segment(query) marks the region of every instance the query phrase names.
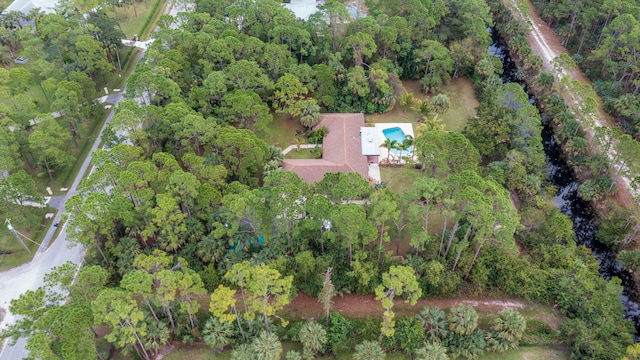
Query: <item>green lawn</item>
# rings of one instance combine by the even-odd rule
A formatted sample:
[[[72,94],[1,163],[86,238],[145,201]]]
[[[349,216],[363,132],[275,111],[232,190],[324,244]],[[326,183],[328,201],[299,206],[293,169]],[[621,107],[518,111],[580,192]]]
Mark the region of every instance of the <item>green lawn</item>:
[[[482,360],[569,360],[569,356],[565,349],[553,347],[537,346],[532,347],[522,347],[512,352],[504,354],[492,353],[486,353],[478,359]],[[194,345],[177,348],[173,351],[164,357],[165,360],[224,360],[231,359],[231,351],[227,351],[221,354],[215,355],[209,347],[205,345]],[[386,360],[402,360],[409,359],[408,355],[400,353],[393,353],[386,356]],[[299,344],[283,343],[284,349],[282,359],[288,350],[295,350],[301,352],[301,348]],[[335,358],[342,360],[352,359],[351,353],[340,353]],[[335,359],[333,356],[324,356],[316,358],[323,360]]]
[[[461,131],[464,127],[468,119],[477,115],[475,110],[479,103],[475,97],[472,83],[467,79],[459,78],[454,80],[448,85],[443,87],[441,93],[447,94],[451,102],[449,110],[439,118],[447,130],[454,131]]]
[[[381,180],[387,183],[387,187],[391,190],[396,193],[400,193],[405,190],[411,190],[413,182],[417,179],[423,174],[421,172],[414,169],[410,169],[403,167],[380,167],[381,175]]]
[[[296,130],[303,131],[303,129],[298,120],[278,113],[273,113],[273,119],[268,127],[270,131],[266,133],[257,134],[260,138],[264,140],[269,144],[277,146],[284,149],[290,145],[296,144]]]
[[[319,153],[314,153],[314,149],[300,149],[298,150],[294,149],[285,155],[286,160],[287,159],[316,159],[320,158],[321,152]]]
[[[451,104],[449,110],[438,118],[447,131],[461,131],[466,124],[468,118],[475,116],[475,109],[479,104],[475,97],[472,83],[467,79],[459,78],[453,80],[447,85],[443,87],[439,93],[444,93],[449,97]],[[383,114],[374,114],[364,115],[367,121],[382,123],[389,122],[412,123],[415,129],[419,124],[418,120],[420,117],[416,111],[412,109],[404,109],[398,104],[390,111]],[[428,100],[430,96],[420,93],[419,81],[404,81],[403,84],[406,90],[413,94],[417,98],[421,100]]]
[[[127,39],[133,39],[134,34],[138,34],[140,40],[146,40],[146,37],[143,37],[143,28],[149,16],[152,16],[151,11],[155,8],[157,12],[163,13],[162,12],[168,0],[144,0],[140,2],[134,0],[136,6],[126,6],[118,8],[114,11],[113,7],[108,7],[107,10],[108,15],[118,20],[121,28]],[[160,2],[156,8],[156,1]],[[147,28],[153,26],[150,23]],[[151,22],[155,23],[152,18]]]
[[[474,93],[473,84],[467,78],[458,78],[453,80],[447,85],[442,87],[438,94],[446,94],[450,100],[450,106],[448,111],[444,114],[437,117],[445,127],[446,130],[453,131],[461,131],[464,127],[468,119],[476,115],[475,109],[479,104]],[[428,97],[420,92],[419,81],[405,81],[403,83],[407,91],[411,92],[415,97],[423,100]]]
[[[14,228],[34,241],[23,240],[32,253],[27,252],[13,234],[7,228],[3,221],[0,225],[0,252],[7,252],[0,255],[0,271],[4,271],[13,268],[31,260],[33,257],[52,220],[45,220],[45,213],[50,212],[55,213],[56,210],[47,208],[25,207],[12,206],[10,216],[5,207],[0,213],[0,219],[4,219],[11,216],[12,223]]]

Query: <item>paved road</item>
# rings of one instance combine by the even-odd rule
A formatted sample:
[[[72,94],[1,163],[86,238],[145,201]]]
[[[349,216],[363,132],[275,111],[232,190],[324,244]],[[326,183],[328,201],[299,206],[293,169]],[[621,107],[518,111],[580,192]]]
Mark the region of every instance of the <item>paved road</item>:
[[[57,228],[52,225],[48,230],[32,261],[19,267],[0,273],[0,307],[8,310],[9,302],[28,290],[38,289],[43,283],[44,275],[54,267],[59,266],[68,261],[79,264],[83,261],[84,249],[81,245],[72,244],[66,237],[66,223],[55,242],[48,247]],[[59,223],[65,210],[64,205],[69,198],[77,193],[77,188],[90,165],[93,153],[99,146],[102,134],[106,126],[111,121],[113,114],[113,110],[108,116],[106,121],[72,185],[66,195],[53,197],[49,205],[58,209],[52,224]],[[15,360],[25,358],[27,353],[24,348],[25,340],[21,338],[15,346],[6,345],[0,354],[0,360]],[[117,94],[110,99],[114,105],[122,99],[122,94]],[[0,326],[1,329],[5,323],[10,323],[13,319],[10,313]]]
[[[31,262],[5,272],[0,273],[0,307],[7,310],[6,318],[0,325],[0,329],[13,321],[13,316],[7,311],[11,300],[17,298],[23,293],[29,290],[34,290],[43,285],[44,275],[54,267],[59,266],[68,261],[78,264],[82,264],[84,253],[84,247],[69,242],[66,236],[66,225],[64,225],[55,242],[49,247],[57,227],[51,226],[48,230],[34,258]],[[89,168],[93,153],[98,147],[101,141],[102,134],[106,126],[111,120],[114,114],[112,109],[107,119],[74,181],[66,195],[53,197],[50,204],[58,210],[52,224],[59,223],[65,210],[64,206],[68,198],[77,193],[77,189],[84,175]],[[13,347],[7,344],[0,351],[0,360],[16,360],[25,358],[29,353],[25,348],[26,340],[21,338]],[[163,13],[176,16],[178,12],[190,10],[182,6],[174,6],[170,3]],[[123,99],[121,92],[104,97],[106,102],[116,105]],[[141,60],[147,50],[144,49]]]

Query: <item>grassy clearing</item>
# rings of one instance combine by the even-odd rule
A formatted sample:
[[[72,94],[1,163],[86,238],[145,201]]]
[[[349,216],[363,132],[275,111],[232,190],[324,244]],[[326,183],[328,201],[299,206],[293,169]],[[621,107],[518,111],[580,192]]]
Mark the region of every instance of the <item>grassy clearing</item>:
[[[447,85],[442,87],[438,94],[446,94],[450,100],[450,106],[448,111],[444,114],[439,116],[439,119],[444,126],[445,124],[445,129],[451,131],[461,131],[470,117],[474,117],[476,114],[475,110],[479,103],[475,97],[473,85],[467,78],[456,78]],[[406,90],[413,94],[416,98],[424,100],[431,97],[421,93],[420,88],[419,81],[405,81],[403,84]]]
[[[481,360],[569,360],[568,352],[562,348],[539,346],[533,347],[522,347],[512,352],[504,354],[500,354],[488,352],[479,358]],[[211,348],[205,345],[192,345],[177,348],[163,358],[166,360],[222,360],[231,359],[231,351],[227,351],[221,354],[214,355]],[[301,347],[299,344],[283,343],[283,360],[287,351],[294,350],[301,352]],[[409,359],[408,354],[398,353],[391,353],[386,356],[386,360],[400,360]],[[352,359],[352,353],[338,353],[335,359],[341,360]],[[327,360],[335,358],[331,355],[318,357],[317,359]]]
[[[411,169],[403,167],[380,167],[382,181],[387,183],[387,187],[392,191],[396,193],[400,193],[405,190],[412,190],[414,181],[420,177],[421,173],[415,169]]]
[[[56,210],[48,208],[24,207],[12,206],[11,214],[15,214],[12,218],[12,224],[14,228],[34,241],[23,240],[32,253],[27,252],[13,234],[7,228],[4,223],[0,224],[0,251],[8,253],[6,254],[0,254],[0,271],[4,271],[18,266],[31,260],[33,257],[52,220],[45,220],[45,214],[49,212],[55,213]],[[10,216],[5,210],[0,213],[0,218],[6,218]]]
[[[257,134],[260,138],[264,140],[269,144],[277,146],[283,149],[296,143],[295,135],[297,130],[304,131],[298,120],[284,115],[284,114],[273,113],[273,119],[269,126],[269,133]]]
[[[447,95],[451,102],[449,110],[438,118],[447,131],[461,131],[464,127],[468,119],[475,116],[475,109],[479,104],[475,97],[472,83],[467,79],[459,78],[453,80],[439,92]],[[414,109],[405,109],[397,104],[392,110],[384,114],[376,114],[366,115],[366,120],[373,122],[387,122],[412,123],[415,129],[418,124],[419,115]],[[419,81],[404,81],[403,84],[406,90],[422,101],[428,100],[431,96],[420,93]]]
[[[438,118],[445,124],[446,129],[452,131],[461,131],[466,124],[468,119],[476,116],[476,112],[475,109],[479,106],[479,102],[475,97],[473,86],[469,80],[464,78],[459,78],[451,81],[449,85],[443,87],[441,93],[447,94],[451,102],[449,110]]]
[[[40,86],[34,82],[30,83],[26,93],[32,100],[36,106],[37,110],[42,113],[47,113],[51,111],[50,106]]]
[[[231,357],[231,352],[229,351],[222,353],[223,354],[214,355],[210,347],[206,345],[192,345],[177,348],[170,353],[163,357],[164,360],[179,360],[183,359],[194,360],[200,360],[217,359],[215,360],[230,359]]]
[[[364,119],[368,122],[377,123],[412,123],[414,128],[420,123],[417,121],[419,118],[419,114],[415,110],[411,109],[406,109],[402,108],[397,104],[393,109],[383,114],[366,114]]]
[[[152,16],[151,12],[154,8],[161,13],[164,8],[163,3],[156,7],[156,2],[159,1],[166,4],[167,0],[144,0],[140,2],[134,0],[136,6],[126,6],[119,8],[114,11],[113,7],[109,7],[106,9],[108,15],[119,21],[119,24],[127,39],[133,39],[134,34],[138,34],[140,40],[144,40],[142,37],[142,32],[148,17]]]
[[[475,109],[479,104],[474,95],[473,86],[469,80],[460,78],[454,80],[448,85],[444,87],[441,92],[447,94],[452,102],[449,111],[438,118],[447,130],[452,131],[461,131],[466,124],[468,118],[475,116]],[[295,143],[296,130],[304,130],[298,121],[280,114],[273,113],[273,120],[269,126],[270,134],[262,134],[261,138],[271,144],[284,148]],[[415,129],[419,124],[420,115],[414,109],[405,109],[397,104],[393,109],[383,114],[365,114],[365,122],[370,123],[412,123]],[[402,83],[408,91],[421,100],[427,100],[428,96],[419,92],[419,81],[406,81]]]
[[[285,157],[287,159],[316,159],[320,158],[321,153],[314,153],[314,149],[298,149],[300,150],[293,149],[293,150],[286,154]]]

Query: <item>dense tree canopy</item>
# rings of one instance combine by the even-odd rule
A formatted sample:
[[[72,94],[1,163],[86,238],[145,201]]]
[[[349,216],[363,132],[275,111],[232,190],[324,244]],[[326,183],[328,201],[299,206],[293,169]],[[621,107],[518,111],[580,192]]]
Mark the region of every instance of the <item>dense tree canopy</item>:
[[[24,295],[10,310],[25,317],[8,335],[30,335],[30,351],[43,357],[96,358],[91,326],[108,326],[107,341],[147,360],[171,340],[207,342],[216,352],[234,348],[232,359],[277,359],[283,351],[280,337],[303,342],[305,359],[330,351],[354,351],[356,358],[384,358],[384,350],[404,351],[419,358],[476,357],[486,350],[505,351],[516,346],[526,330],[518,312],[503,312],[485,329],[479,328],[473,308],[425,309],[416,317],[394,320],[393,301],[399,296],[413,304],[422,296],[505,294],[557,305],[570,320],[560,326],[574,352],[605,359],[623,354],[631,339],[618,299],[619,285],[599,278],[592,255],[574,245],[570,220],[551,206],[542,151],[540,116],[519,84],[500,84],[498,58],[486,54],[492,20],[486,1],[427,0],[411,1],[380,0],[368,3],[369,15],[354,20],[341,2],[328,0],[305,22],[275,1],[197,0],[195,12],[163,17],[156,39],[127,83],[127,100],[120,102],[108,127],[110,149],[95,151],[94,169],[65,207],[69,210],[68,237],[88,247],[87,264],[73,286],[60,274],[61,287],[72,294],[69,304],[54,304],[48,287]],[[93,12],[84,20],[62,14],[45,15],[36,28],[47,56],[28,71],[0,70],[0,85],[11,101],[0,120],[0,171],[10,174],[0,180],[0,195],[5,202],[21,201],[36,192],[20,168],[42,166],[47,178],[71,161],[69,151],[90,111],[86,100],[95,98],[95,83],[116,67],[120,33],[104,13]],[[323,133],[314,127],[321,112],[386,112],[399,103],[408,109],[416,102],[403,95],[402,80],[415,80],[434,97],[420,108],[422,114],[445,114],[452,105],[452,98],[437,92],[455,76],[470,76],[482,103],[461,133],[434,126],[412,138],[415,180],[396,193],[355,173],[329,173],[313,185],[281,169],[282,151],[266,141],[275,121],[293,121],[307,132]],[[384,307],[383,322],[356,331],[351,321],[329,310],[336,293],[374,294]],[[602,36],[600,56],[607,72],[620,68],[619,81],[633,88],[633,69],[626,67],[616,46],[632,41],[615,35],[634,23],[631,18],[619,18],[615,6]],[[326,319],[290,326],[282,311],[298,291],[320,297]],[[26,83],[37,80],[52,109],[63,113],[61,119],[38,115],[24,94]],[[562,142],[580,156],[586,151],[573,122],[557,111]],[[25,47],[22,31],[0,35],[9,52]],[[633,116],[633,97],[614,105]],[[624,253],[625,265],[638,266],[633,253]],[[209,314],[203,314],[199,302],[208,300]],[[626,145],[631,138],[616,137]]]

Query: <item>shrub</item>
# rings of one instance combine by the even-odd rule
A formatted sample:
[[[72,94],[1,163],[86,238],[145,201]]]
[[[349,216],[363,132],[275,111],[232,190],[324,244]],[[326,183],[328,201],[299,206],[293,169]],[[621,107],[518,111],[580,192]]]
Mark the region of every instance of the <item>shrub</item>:
[[[331,312],[330,316],[329,329],[327,335],[328,344],[332,352],[335,353],[339,351],[347,351],[351,350],[353,344],[352,340],[352,336],[354,328],[354,325],[351,320],[344,317],[337,312]]]

